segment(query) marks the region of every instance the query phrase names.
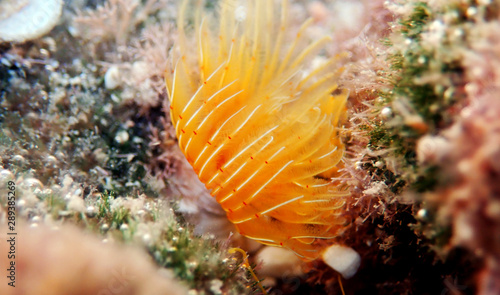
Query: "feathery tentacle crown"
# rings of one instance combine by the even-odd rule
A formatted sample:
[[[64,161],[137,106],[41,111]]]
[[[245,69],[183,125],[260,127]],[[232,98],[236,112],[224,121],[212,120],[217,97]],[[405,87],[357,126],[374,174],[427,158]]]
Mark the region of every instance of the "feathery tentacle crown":
[[[340,70],[332,71],[336,58],[330,59],[311,71],[306,64],[330,39],[326,37],[302,46],[307,41],[303,33],[311,22],[307,21],[301,26],[291,44],[287,45],[287,1],[252,0],[243,2],[246,6],[238,6],[237,1],[221,0],[218,21],[202,14],[202,1],[198,1],[193,17],[188,16],[190,2],[186,0],[181,5],[178,21],[179,37],[176,50],[181,55],[173,59],[172,68],[166,70],[166,80],[170,102],[171,119],[176,131],[180,147],[201,180],[227,213],[228,218],[241,234],[265,244],[289,248],[305,260],[318,258],[321,247],[315,240],[335,237],[346,221],[341,217],[347,191],[338,188],[324,174],[336,170],[343,156],[344,146],[339,137],[339,118],[344,116],[347,91],[338,89],[337,80]],[[188,24],[195,26],[191,39],[186,34]]]

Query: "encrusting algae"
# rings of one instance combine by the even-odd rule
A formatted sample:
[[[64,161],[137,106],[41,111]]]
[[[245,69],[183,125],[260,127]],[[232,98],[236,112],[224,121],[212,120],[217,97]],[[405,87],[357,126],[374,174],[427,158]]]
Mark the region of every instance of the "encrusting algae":
[[[198,0],[192,22],[188,14],[190,5],[189,1],[182,1],[177,25],[179,33],[176,51],[179,55],[173,58],[171,67],[166,72],[166,81],[170,102],[170,114],[178,138],[179,146],[201,180],[226,212],[228,218],[241,234],[264,244],[288,248],[305,260],[317,259],[323,246],[318,240],[336,237],[347,222],[343,215],[345,202],[350,193],[329,179],[340,168],[345,149],[339,134],[341,120],[345,115],[345,108],[348,92],[340,89],[336,82],[342,69],[331,70],[339,58],[332,58],[310,71],[308,64],[330,39],[325,37],[309,44],[305,32],[312,21],[308,20],[301,26],[291,44],[287,45],[288,3],[262,0],[248,1],[241,7],[236,1],[224,0],[220,3],[220,12],[216,22],[209,16],[202,13],[203,2]],[[194,24],[192,38],[188,37],[188,24]]]

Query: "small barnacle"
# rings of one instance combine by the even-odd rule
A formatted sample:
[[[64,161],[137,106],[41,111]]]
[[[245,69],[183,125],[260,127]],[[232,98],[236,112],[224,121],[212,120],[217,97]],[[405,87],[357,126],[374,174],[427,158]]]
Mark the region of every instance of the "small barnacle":
[[[178,19],[179,38],[173,55],[171,68],[166,70],[166,81],[170,102],[170,115],[181,149],[200,179],[226,212],[228,218],[241,234],[265,244],[291,249],[300,257],[306,260],[318,258],[323,247],[317,240],[335,238],[346,223],[343,216],[346,199],[350,194],[329,179],[340,169],[345,147],[339,134],[341,119],[345,117],[345,108],[348,92],[340,88],[336,81],[342,69],[331,70],[339,58],[331,58],[310,71],[308,64],[331,38],[325,37],[308,44],[305,32],[312,20],[306,21],[300,28],[289,46],[286,40],[288,24],[287,0],[281,2],[258,0],[246,1],[243,8],[234,1],[222,0],[217,21],[203,14],[200,1],[192,19],[188,21],[189,1],[182,2]],[[194,25],[193,38],[189,38],[188,24]]]

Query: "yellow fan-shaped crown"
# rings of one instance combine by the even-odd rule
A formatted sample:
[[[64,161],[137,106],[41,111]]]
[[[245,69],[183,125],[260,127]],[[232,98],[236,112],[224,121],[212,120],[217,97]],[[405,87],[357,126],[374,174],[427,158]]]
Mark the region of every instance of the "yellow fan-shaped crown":
[[[309,66],[312,58],[329,40],[328,36],[310,43],[305,32],[311,21],[306,21],[298,30],[289,43],[287,1],[251,0],[242,2],[223,0],[219,5],[219,14],[215,17],[204,15],[200,0],[195,11],[187,0],[182,3],[178,18],[178,39],[171,68],[166,70],[166,80],[170,102],[170,115],[177,134],[180,148],[202,181],[226,212],[228,218],[242,234],[265,244],[289,248],[304,259],[316,259],[321,245],[315,240],[335,237],[344,223],[342,212],[347,192],[339,189],[324,173],[336,171],[344,153],[344,146],[339,137],[339,119],[344,116],[347,92],[339,89],[336,83],[340,70],[333,71],[334,58],[327,60],[314,69]]]

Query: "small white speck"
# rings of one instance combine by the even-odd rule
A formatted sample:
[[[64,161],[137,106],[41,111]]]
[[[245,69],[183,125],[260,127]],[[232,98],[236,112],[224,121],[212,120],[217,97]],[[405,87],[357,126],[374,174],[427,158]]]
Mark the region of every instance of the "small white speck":
[[[470,82],[472,83],[467,83],[465,86],[465,90],[469,95],[470,96],[474,96],[479,91],[479,87],[476,83]]]
[[[426,209],[420,209],[417,213],[417,217],[421,219],[425,219],[426,218],[428,213]]]
[[[128,141],[129,139],[129,135],[127,131],[123,130],[122,130],[118,132],[117,133],[115,137],[115,141],[120,144],[122,144]]]
[[[455,37],[460,37],[464,35],[464,31],[462,29],[458,28],[456,28],[453,33]]]
[[[470,17],[476,15],[477,13],[478,12],[476,7],[472,7],[472,6],[468,8],[466,12],[467,16]]]
[[[241,22],[245,20],[247,16],[247,11],[246,7],[242,6],[240,6],[236,8],[235,13],[235,17],[236,21]]]
[[[46,158],[45,162],[46,160],[47,165],[54,166],[58,162],[57,158],[51,155],[50,155]]]
[[[14,177],[13,173],[8,170],[4,169],[1,169],[3,170],[0,170],[0,181],[6,182],[14,179]]]
[[[17,202],[17,206],[20,208],[24,207],[26,205],[26,201],[24,200],[20,200]]]
[[[87,215],[92,216],[94,216],[96,214],[96,210],[94,206],[88,206],[86,209]]]
[[[478,66],[474,67],[473,66],[471,72],[474,77],[476,78],[480,78],[484,75],[484,71],[482,67]]]
[[[14,155],[16,156],[12,157],[12,161],[17,163],[18,164],[23,164],[25,162],[25,158],[23,156],[19,155]]]
[[[392,109],[389,107],[384,107],[381,111],[381,116],[385,119],[387,119],[392,116]]]
[[[76,85],[80,85],[82,84],[82,80],[81,77],[77,76],[69,79],[69,83],[74,86]]]
[[[145,234],[142,236],[142,240],[145,244],[149,244],[151,242],[152,238],[150,234]]]
[[[1,60],[0,58],[0,62],[4,65],[8,67],[11,67],[12,65],[12,64],[8,59],[4,58],[2,58]]]

